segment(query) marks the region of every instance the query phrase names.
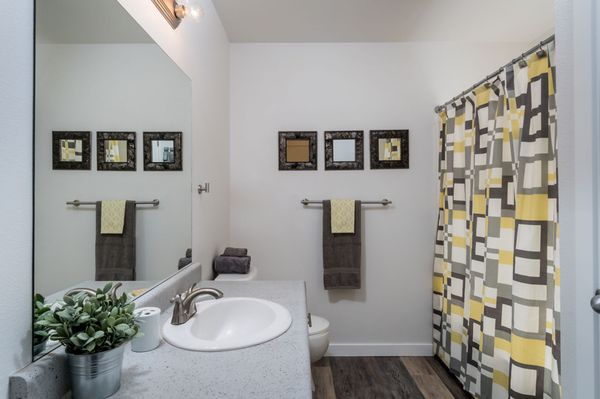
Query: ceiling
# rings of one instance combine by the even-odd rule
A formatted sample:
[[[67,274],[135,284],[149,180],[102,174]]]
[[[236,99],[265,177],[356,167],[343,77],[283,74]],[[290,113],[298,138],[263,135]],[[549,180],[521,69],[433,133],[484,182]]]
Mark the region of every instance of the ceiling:
[[[407,42],[430,41],[487,42],[527,42],[540,40],[553,32],[554,20],[553,0],[328,0],[213,0],[231,42]]]
[[[36,35],[40,43],[90,44],[109,43],[155,43],[148,35],[116,0],[37,0],[36,5]],[[148,1],[149,7],[154,7],[152,3]]]

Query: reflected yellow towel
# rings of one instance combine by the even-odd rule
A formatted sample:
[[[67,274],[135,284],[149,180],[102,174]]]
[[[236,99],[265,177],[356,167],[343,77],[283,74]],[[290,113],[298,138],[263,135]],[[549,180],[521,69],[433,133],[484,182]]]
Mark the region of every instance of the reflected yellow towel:
[[[101,234],[123,234],[125,215],[125,210],[126,200],[110,200],[108,201],[102,201],[101,206]]]
[[[355,201],[346,199],[331,199],[331,231],[333,234],[340,233],[354,233],[355,227]]]
[[[133,297],[136,297],[146,292],[147,292],[148,289],[146,288],[142,288],[140,289],[136,289],[130,292]]]

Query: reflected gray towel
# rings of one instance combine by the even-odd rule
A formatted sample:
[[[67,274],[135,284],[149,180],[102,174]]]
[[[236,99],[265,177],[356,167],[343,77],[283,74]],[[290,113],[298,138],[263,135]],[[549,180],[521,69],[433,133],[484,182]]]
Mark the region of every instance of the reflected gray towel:
[[[239,248],[227,247],[224,251],[222,255],[222,256],[241,257],[247,256],[248,250],[245,248]]]
[[[215,259],[214,264],[214,271],[218,274],[247,274],[249,270],[251,260],[251,256],[228,256],[220,255]]]
[[[128,281],[135,280],[136,258],[136,210],[135,201],[126,201],[125,210],[125,217],[123,234],[101,234],[101,201],[96,202],[96,237],[95,250],[96,268],[95,279],[101,281]]]
[[[331,201],[327,200],[323,202],[323,253],[324,285],[325,289],[356,289],[361,288],[361,201],[355,201],[355,226],[354,233],[335,234],[331,233]]]
[[[183,257],[185,258],[180,258],[178,262],[178,270],[179,270],[192,263],[192,259],[188,257]]]

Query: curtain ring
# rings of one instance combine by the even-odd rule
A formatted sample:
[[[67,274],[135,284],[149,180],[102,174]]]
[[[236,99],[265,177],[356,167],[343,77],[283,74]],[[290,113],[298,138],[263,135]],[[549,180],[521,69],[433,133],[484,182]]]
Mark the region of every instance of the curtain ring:
[[[542,58],[546,56],[547,53],[546,52],[543,48],[543,42],[540,42],[539,47],[539,48],[536,52],[536,54],[538,58]]]

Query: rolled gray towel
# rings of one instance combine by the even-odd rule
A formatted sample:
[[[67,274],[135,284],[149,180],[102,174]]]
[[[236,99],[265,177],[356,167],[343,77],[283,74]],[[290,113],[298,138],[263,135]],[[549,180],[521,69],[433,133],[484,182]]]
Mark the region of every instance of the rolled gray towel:
[[[247,274],[249,270],[250,266],[251,258],[250,256],[226,256],[222,255],[215,258],[214,265],[214,271],[218,274]]]
[[[192,250],[193,249],[189,248],[186,250],[186,254],[185,257],[187,258],[191,258],[192,256]]]
[[[186,257],[184,258],[180,258],[178,262],[178,269],[181,269],[188,265],[192,263],[192,261],[190,257]]]
[[[245,248],[239,248],[227,247],[224,251],[222,255],[222,256],[237,257],[243,257],[247,256],[248,250]]]

